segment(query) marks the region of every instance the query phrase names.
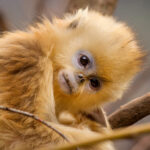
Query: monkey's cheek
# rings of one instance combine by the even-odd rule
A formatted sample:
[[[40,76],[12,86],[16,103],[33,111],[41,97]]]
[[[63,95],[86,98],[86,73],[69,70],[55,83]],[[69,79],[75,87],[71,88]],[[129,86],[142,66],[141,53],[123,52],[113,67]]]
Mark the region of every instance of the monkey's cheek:
[[[75,93],[77,91],[78,85],[75,79],[74,74],[69,71],[65,70],[61,70],[58,75],[58,81],[60,88],[62,91],[63,92],[66,94],[70,94],[68,95]]]

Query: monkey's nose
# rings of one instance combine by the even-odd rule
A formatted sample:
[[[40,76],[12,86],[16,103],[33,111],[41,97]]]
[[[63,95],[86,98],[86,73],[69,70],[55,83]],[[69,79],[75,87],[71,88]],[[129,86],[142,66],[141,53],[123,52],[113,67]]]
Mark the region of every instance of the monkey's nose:
[[[84,74],[77,74],[76,77],[77,82],[79,83],[83,83],[85,80],[84,76],[82,75]]]

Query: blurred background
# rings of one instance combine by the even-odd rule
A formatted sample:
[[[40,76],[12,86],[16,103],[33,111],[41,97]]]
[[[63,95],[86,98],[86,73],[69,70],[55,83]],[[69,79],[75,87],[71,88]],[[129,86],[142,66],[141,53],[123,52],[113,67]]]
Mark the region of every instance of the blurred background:
[[[140,45],[143,50],[146,51],[147,55],[143,69],[143,71],[137,75],[137,76],[128,90],[124,95],[122,99],[116,102],[114,102],[105,106],[105,109],[108,115],[125,103],[150,91],[150,0],[118,0],[114,13],[114,16],[119,20],[126,22],[135,32]],[[0,31],[7,31],[7,30],[11,31],[21,29],[21,30],[25,29],[29,25],[30,25],[39,20],[41,15],[47,16],[50,20],[52,16],[62,17],[68,6],[69,0],[13,0],[0,0]],[[134,139],[130,139],[122,140],[115,142],[115,144],[118,150],[150,150],[150,136],[149,135],[145,136],[142,136]],[[137,124],[146,122],[150,122],[150,118],[149,116],[137,122]]]

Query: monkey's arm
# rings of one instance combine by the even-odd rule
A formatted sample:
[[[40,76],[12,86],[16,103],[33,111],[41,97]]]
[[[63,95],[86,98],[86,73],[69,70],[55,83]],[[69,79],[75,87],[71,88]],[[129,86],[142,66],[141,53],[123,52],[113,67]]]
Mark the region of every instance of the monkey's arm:
[[[0,149],[5,149],[10,150],[8,149],[19,150],[38,149],[43,149],[41,148],[48,149],[54,147],[59,144],[63,144],[67,142],[68,141],[66,141],[56,133],[49,129],[39,124],[35,124],[37,123],[33,122],[32,126],[35,125],[35,128],[32,127],[28,128],[25,129],[24,126],[22,126],[13,121],[0,118]],[[51,123],[51,125],[64,134],[69,140],[69,142],[76,142],[81,141],[87,139],[87,140],[91,138],[97,137],[99,134],[92,132],[87,129],[82,129],[82,130],[66,126],[55,123]]]

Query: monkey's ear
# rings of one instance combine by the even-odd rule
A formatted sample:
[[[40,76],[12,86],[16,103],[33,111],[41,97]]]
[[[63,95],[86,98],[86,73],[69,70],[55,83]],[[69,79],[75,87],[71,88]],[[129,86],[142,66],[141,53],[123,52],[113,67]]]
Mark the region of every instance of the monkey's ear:
[[[88,7],[84,9],[79,9],[74,16],[70,17],[71,19],[72,17],[72,21],[69,23],[68,28],[74,29],[78,27],[78,26],[82,26],[87,18],[88,14],[88,10],[89,12],[88,8]]]
[[[57,27],[61,28],[61,27],[69,29],[73,29],[77,28],[77,27],[79,23],[79,18],[75,18],[74,20],[74,18],[70,20],[66,19],[68,20],[57,19],[59,18],[53,18],[53,25],[54,23]]]
[[[72,29],[76,29],[79,23],[79,19],[75,19],[71,21],[67,22],[69,21],[65,21],[60,19],[55,18],[53,21],[53,22],[57,27],[61,28]]]
[[[84,27],[85,25],[88,14],[88,8],[84,9],[79,9],[74,15],[70,14],[66,14],[64,17],[64,19],[53,18],[52,21],[54,25],[60,28],[75,29],[82,26]]]
[[[68,23],[64,21],[64,20],[56,18],[53,18],[53,24],[60,28],[63,27],[65,27],[67,24]]]
[[[67,28],[72,29],[78,28],[77,27],[79,23],[80,22],[76,19],[77,20],[74,20],[70,23],[69,24],[67,27]]]

